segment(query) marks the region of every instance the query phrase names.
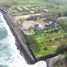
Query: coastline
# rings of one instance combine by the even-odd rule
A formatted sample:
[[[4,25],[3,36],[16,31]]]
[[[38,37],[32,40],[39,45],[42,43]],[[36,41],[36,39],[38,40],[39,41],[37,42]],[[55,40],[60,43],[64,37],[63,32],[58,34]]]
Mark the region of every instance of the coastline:
[[[24,56],[26,61],[28,62],[26,63],[33,64],[36,62],[36,59],[31,50],[29,46],[25,45],[27,44],[26,40],[24,36],[20,30],[19,27],[17,27],[15,23],[16,23],[15,19],[13,17],[2,11],[0,11],[0,12],[3,14],[4,18],[9,26],[14,36],[15,36],[17,49],[19,49],[19,50],[22,56],[23,53],[23,57]]]
[[[14,44],[18,47],[16,48],[19,49],[21,55],[24,57],[28,64],[35,64],[37,62],[41,60],[46,61],[48,60],[46,59],[51,58],[56,56],[60,53],[51,54],[53,55],[44,56],[40,58],[36,58],[33,53],[30,47],[30,45],[27,41],[24,34],[23,34],[17,25],[15,19],[11,16],[5,12],[1,10],[0,11],[3,15],[4,17],[4,18],[9,26],[16,40],[16,44]],[[47,65],[49,64],[47,61]],[[50,66],[48,66],[48,67],[49,67]]]

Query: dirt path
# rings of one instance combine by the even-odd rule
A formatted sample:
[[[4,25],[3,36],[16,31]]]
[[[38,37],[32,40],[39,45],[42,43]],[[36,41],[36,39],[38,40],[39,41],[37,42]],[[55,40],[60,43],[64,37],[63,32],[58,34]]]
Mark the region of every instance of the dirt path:
[[[31,16],[31,15],[35,16],[33,15],[41,15],[41,13],[37,13],[39,14],[35,14],[25,15],[19,16],[15,16],[16,19],[25,18],[27,18]]]

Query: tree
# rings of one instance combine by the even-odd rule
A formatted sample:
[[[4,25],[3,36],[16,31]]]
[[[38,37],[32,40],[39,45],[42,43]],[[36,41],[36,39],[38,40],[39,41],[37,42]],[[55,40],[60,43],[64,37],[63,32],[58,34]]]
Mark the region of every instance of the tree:
[[[64,12],[64,16],[67,16],[67,12]]]
[[[62,13],[60,12],[56,15],[59,17],[63,16],[62,15]]]
[[[61,17],[57,19],[57,22],[61,27],[64,31],[67,31],[67,17]]]
[[[62,45],[58,47],[56,51],[56,53],[62,53],[63,54],[66,50],[67,52],[67,46],[64,42],[63,44],[60,44]]]

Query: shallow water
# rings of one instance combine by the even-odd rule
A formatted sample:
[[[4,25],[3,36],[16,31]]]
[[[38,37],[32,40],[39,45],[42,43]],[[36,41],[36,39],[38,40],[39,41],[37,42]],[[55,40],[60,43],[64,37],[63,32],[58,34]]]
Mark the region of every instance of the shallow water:
[[[20,54],[20,53],[15,44],[15,39],[11,31],[10,30],[10,29],[5,20],[3,17],[3,16],[0,12],[0,67],[46,67],[46,62],[42,61],[35,63],[37,64],[32,65],[28,65],[25,60]]]

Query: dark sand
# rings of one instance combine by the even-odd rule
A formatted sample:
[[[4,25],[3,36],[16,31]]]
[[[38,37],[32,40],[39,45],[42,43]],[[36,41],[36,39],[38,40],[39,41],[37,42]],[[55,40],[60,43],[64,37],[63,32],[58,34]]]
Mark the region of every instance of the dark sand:
[[[10,28],[12,32],[15,37],[16,41],[16,45],[18,49],[19,49],[22,54],[23,52],[23,55],[27,61],[27,63],[32,64],[36,61],[36,59],[33,54],[30,48],[29,49],[29,45],[26,45],[27,43],[25,38],[21,31],[17,25],[15,19],[11,16],[6,13],[5,13],[1,11],[1,12],[3,15],[6,21]]]

